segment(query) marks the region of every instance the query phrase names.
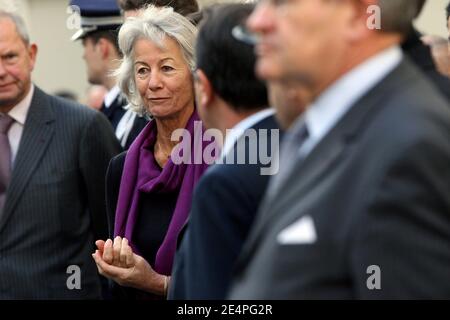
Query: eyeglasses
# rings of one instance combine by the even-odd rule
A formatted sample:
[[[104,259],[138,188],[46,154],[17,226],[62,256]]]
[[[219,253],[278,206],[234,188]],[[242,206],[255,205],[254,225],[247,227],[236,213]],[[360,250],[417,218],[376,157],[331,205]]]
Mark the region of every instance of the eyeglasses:
[[[237,40],[245,43],[249,45],[255,45],[258,43],[259,39],[258,35],[254,33],[253,33],[246,28],[245,25],[240,24],[233,27],[232,32],[231,32],[233,37]]]

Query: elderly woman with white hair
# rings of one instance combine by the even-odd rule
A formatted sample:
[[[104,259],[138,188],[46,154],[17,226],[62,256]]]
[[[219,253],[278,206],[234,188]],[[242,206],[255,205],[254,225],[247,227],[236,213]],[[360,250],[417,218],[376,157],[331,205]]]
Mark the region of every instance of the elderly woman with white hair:
[[[178,129],[186,129],[194,137],[194,121],[199,120],[195,108],[192,72],[194,65],[194,47],[196,28],[185,18],[171,9],[149,6],[140,17],[126,19],[119,33],[119,45],[124,55],[123,61],[117,73],[119,85],[136,111],[149,115],[152,119],[127,152],[118,156],[111,161],[107,176],[107,203],[111,222],[110,229],[114,226],[114,240],[97,240],[97,249],[93,256],[100,273],[121,286],[114,285],[113,296],[120,298],[163,298],[167,292],[178,235],[186,222],[191,204],[192,192],[198,180],[207,168],[207,163],[192,162],[175,164],[170,155],[179,141],[171,141],[172,133]],[[198,152],[204,151],[205,143]],[[189,146],[193,147],[194,141]]]

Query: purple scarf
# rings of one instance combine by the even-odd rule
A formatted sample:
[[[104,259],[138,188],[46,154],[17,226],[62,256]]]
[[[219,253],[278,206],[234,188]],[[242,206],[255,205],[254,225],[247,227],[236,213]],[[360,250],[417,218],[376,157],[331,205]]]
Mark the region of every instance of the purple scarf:
[[[138,249],[132,244],[132,237],[138,214],[140,198],[143,193],[166,193],[177,192],[178,196],[172,217],[164,239],[157,253],[154,268],[159,274],[170,275],[177,244],[177,238],[187,219],[191,206],[193,189],[208,166],[206,163],[194,164],[192,152],[191,159],[191,164],[174,164],[170,158],[162,170],[157,164],[152,150],[156,140],[157,130],[155,121],[150,121],[133,143],[127,153],[121,181],[115,220],[114,236],[120,236],[128,239],[135,253],[140,254]],[[199,143],[198,137],[194,137],[194,121],[200,121],[195,109],[187,124],[186,128],[189,132],[192,140],[191,147],[195,151],[195,147],[200,147],[202,151],[208,143]]]

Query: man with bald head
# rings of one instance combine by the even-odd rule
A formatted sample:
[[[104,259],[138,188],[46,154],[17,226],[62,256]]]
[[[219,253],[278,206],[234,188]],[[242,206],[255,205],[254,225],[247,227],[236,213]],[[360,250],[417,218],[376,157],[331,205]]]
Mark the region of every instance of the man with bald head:
[[[286,133],[281,150],[279,174],[271,180],[266,195],[239,259],[230,298],[235,299],[397,299],[450,298],[450,166],[450,109],[446,101],[429,81],[401,51],[400,45],[406,36],[421,0],[300,0],[284,1],[262,0],[246,23],[260,38],[255,50],[258,56],[256,72],[267,81],[295,81],[309,92],[313,100]],[[375,23],[369,12],[381,12],[381,21]],[[277,112],[290,112],[282,107]]]

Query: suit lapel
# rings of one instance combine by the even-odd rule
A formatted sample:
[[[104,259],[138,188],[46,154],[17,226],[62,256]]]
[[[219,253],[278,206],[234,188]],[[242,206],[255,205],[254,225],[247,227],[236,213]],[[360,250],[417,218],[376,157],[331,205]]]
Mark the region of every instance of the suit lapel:
[[[255,246],[259,243],[261,236],[265,234],[265,229],[273,225],[274,218],[288,211],[292,204],[299,200],[304,193],[313,188],[315,184],[319,183],[322,179],[346,153],[347,148],[357,141],[358,135],[363,131],[367,124],[383,107],[383,100],[388,99],[388,96],[397,91],[400,86],[406,86],[411,77],[411,63],[405,59],[396,69],[357,102],[338,123],[320,142],[304,160],[298,162],[295,166],[292,173],[273,194],[267,194],[244,249],[242,257],[249,258]],[[299,218],[302,213],[294,212]],[[238,264],[242,265],[243,261]]]
[[[111,107],[113,106],[108,107],[108,108],[106,107],[104,101],[102,107],[100,110],[109,120],[111,120],[112,114],[112,109]]]
[[[341,132],[330,132],[314,149],[304,160],[300,160],[295,165],[292,172],[289,176],[278,188],[273,194],[266,194],[266,196],[254,228],[256,232],[252,232],[253,235],[262,234],[262,230],[271,224],[271,223],[280,213],[288,211],[290,206],[298,200],[299,195],[313,188],[314,184],[318,183],[328,172],[334,168],[335,164],[346,153],[344,152],[352,141],[346,139],[345,135]],[[339,131],[337,128],[331,131]]]
[[[322,176],[326,174],[330,169],[332,170],[336,161],[337,162],[350,142],[342,132],[331,132],[331,134],[321,141],[305,159],[299,159],[297,163],[295,164],[292,172],[273,195],[268,195],[274,199],[280,199],[281,196],[285,200],[291,198],[293,194],[302,194],[304,191],[312,188],[314,184],[320,181]],[[271,210],[279,211],[279,207],[282,203],[279,201],[268,201],[271,205]],[[295,188],[289,187],[295,185]]]
[[[28,182],[35,170],[46,150],[53,135],[54,129],[54,114],[47,95],[36,87],[27,117],[15,162],[10,185],[8,191],[3,215],[0,221],[0,232],[9,217],[13,212]]]
[[[110,120],[113,119],[115,113],[117,109],[122,109],[125,103],[125,102],[121,94],[119,94],[114,100],[109,107],[106,107],[105,103],[103,101],[103,105],[101,110]]]

